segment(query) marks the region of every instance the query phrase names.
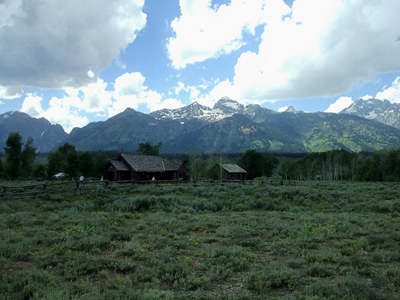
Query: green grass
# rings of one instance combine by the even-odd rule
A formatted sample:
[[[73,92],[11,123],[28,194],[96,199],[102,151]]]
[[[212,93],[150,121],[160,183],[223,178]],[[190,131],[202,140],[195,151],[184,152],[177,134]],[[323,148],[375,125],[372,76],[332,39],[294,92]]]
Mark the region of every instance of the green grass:
[[[113,189],[104,189],[46,194],[23,198],[0,197],[0,299],[305,299],[398,299],[400,290],[400,187],[397,183],[300,182],[295,186],[274,186],[258,184],[219,184],[142,186]]]

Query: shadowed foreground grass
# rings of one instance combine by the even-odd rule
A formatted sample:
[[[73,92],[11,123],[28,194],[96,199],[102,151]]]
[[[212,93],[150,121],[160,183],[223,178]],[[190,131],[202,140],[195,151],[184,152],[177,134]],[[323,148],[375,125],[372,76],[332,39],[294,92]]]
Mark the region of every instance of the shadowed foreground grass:
[[[0,299],[311,299],[400,299],[400,186],[395,183],[301,182],[296,186],[280,186],[228,184],[220,185],[152,185],[46,195],[29,198],[0,198]]]

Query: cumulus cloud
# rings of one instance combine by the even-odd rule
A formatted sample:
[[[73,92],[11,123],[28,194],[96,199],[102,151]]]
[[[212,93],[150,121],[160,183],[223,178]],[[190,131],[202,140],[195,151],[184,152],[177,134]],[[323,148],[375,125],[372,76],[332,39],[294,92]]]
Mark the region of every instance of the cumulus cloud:
[[[393,82],[390,87],[384,87],[384,89],[380,92],[378,92],[375,98],[383,100],[385,100],[385,99],[391,102],[400,103],[400,77],[397,77]]]
[[[109,86],[105,83],[103,79],[98,78],[96,82],[90,83],[79,88],[68,88],[64,90],[65,95],[62,97],[52,97],[50,101],[48,109],[43,109],[43,97],[35,94],[27,94],[23,102],[21,111],[25,112],[34,117],[44,117],[52,123],[62,125],[65,131],[69,132],[75,127],[83,127],[89,123],[88,116],[91,114],[108,112],[108,115],[102,115],[102,117],[111,117],[123,111],[127,108],[137,109],[141,105],[146,105],[150,111],[166,108],[177,108],[184,105],[179,100],[172,98],[163,99],[163,95],[155,91],[149,89],[145,84],[145,78],[140,72],[124,73],[116,79],[113,85]]]
[[[114,85],[114,89],[113,96],[114,100],[112,106],[108,108],[109,115],[112,116],[122,111],[128,107],[135,109],[137,109],[140,104],[144,104],[150,109],[160,104],[162,99],[162,95],[154,91],[149,89],[145,84],[145,77],[141,73],[137,72],[129,73],[127,72],[116,79]]]
[[[107,107],[111,105],[112,101],[112,97],[111,92],[107,91],[107,84],[103,79],[98,78],[96,82],[91,83],[86,86],[82,87],[80,90],[84,95],[83,103],[84,107],[87,112],[100,112],[104,111]]]
[[[99,73],[117,59],[121,51],[134,40],[138,32],[143,29],[146,23],[146,16],[142,11],[144,0],[132,0],[110,1],[106,0],[88,1],[73,0],[65,1],[50,0],[42,1],[2,0],[0,4],[0,85],[10,90],[7,95],[14,94],[24,86],[48,88],[81,87],[94,80],[94,75]]]
[[[83,101],[79,96],[77,90],[69,89],[70,94],[67,93],[63,98],[52,97],[50,101],[47,109],[44,109],[42,105],[43,97],[35,94],[27,94],[23,102],[21,110],[22,111],[28,114],[32,117],[38,118],[43,117],[50,121],[53,124],[61,124],[66,132],[70,132],[75,127],[81,127],[89,123],[88,118],[82,114],[84,108]]]
[[[350,2],[343,0],[296,0],[288,14],[282,1],[275,1],[267,1],[263,9],[265,25],[258,51],[242,53],[235,66],[235,75],[231,83],[231,94],[242,100],[249,102],[320,97],[331,97],[351,90],[354,85],[370,81],[378,74],[400,70],[400,43],[398,39],[400,22],[396,12],[400,10],[400,1],[371,1],[355,0]]]
[[[34,94],[28,93],[26,96],[22,105],[21,111],[26,113],[30,115],[32,117],[40,117],[43,112],[43,109],[41,105],[41,100],[42,102],[43,98]]]
[[[354,102],[351,97],[341,97],[338,99],[325,110],[325,112],[338,113],[344,109],[348,107]]]
[[[244,32],[254,34],[256,27],[261,23],[262,17],[262,9],[264,5],[264,0],[254,0],[250,1],[238,0],[232,0],[229,5],[212,6],[212,0],[206,0],[194,1],[188,0],[180,0],[181,17],[173,19],[170,26],[175,36],[168,39],[167,46],[170,58],[172,62],[172,66],[176,68],[183,68],[187,65],[203,61],[210,58],[215,58],[223,54],[228,54],[240,48],[244,43],[243,38]]]

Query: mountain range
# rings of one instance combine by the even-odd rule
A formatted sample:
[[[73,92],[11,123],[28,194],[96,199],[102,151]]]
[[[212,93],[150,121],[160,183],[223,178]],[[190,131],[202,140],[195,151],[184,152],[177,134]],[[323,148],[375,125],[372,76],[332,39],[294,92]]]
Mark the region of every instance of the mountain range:
[[[22,112],[10,112],[0,115],[0,145],[2,149],[10,131],[19,131],[25,140],[29,135],[34,139],[36,148],[42,152],[50,152],[65,143],[73,144],[78,151],[117,150],[135,152],[139,142],[148,142],[155,144],[162,142],[161,153],[186,153],[193,151],[200,153],[243,152],[251,148],[261,151],[278,152],[313,152],[343,149],[350,151],[372,151],[400,146],[400,105],[375,99],[357,100],[349,107],[338,114],[330,113],[306,113],[290,107],[284,112],[278,112],[256,105],[243,105],[227,97],[222,97],[211,109],[196,102],[178,109],[165,109],[146,114],[129,108],[105,121],[93,122],[81,128],[74,128],[68,135],[60,125],[52,125],[45,119],[35,119]]]

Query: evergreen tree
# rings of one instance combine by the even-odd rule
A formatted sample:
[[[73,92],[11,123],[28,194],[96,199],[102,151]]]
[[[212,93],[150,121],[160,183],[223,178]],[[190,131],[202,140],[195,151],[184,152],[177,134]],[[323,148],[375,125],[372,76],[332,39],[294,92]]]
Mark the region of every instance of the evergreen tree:
[[[46,177],[46,165],[42,164],[37,164],[34,168],[33,167],[32,176],[37,179],[42,179]]]
[[[3,178],[4,173],[3,175],[4,170],[3,163],[2,159],[0,157],[0,178]]]
[[[21,158],[22,148],[23,144],[21,135],[17,132],[11,132],[9,135],[4,148],[6,156],[6,177],[13,178],[13,179],[18,178],[21,174]]]

